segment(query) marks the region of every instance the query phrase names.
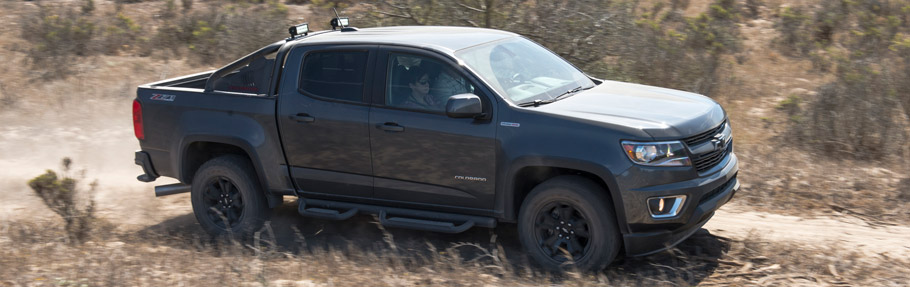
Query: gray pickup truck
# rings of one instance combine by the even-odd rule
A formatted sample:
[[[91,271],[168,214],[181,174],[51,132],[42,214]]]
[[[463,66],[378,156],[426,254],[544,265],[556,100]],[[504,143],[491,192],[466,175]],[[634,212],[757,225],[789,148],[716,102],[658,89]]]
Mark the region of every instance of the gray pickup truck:
[[[181,183],[155,187],[156,196],[190,192],[194,213],[201,227],[211,234],[247,234],[259,230],[283,196],[295,196],[302,216],[341,220],[359,213],[375,214],[384,226],[457,234],[474,226],[491,228],[500,223],[516,223],[524,249],[542,266],[556,270],[573,262],[579,269],[600,270],[620,255],[641,256],[665,250],[692,235],[739,189],[737,158],[733,152],[730,123],[723,108],[707,97],[681,91],[593,78],[539,44],[513,33],[487,29],[448,27],[389,27],[311,32],[303,25],[290,28],[292,37],[267,46],[220,69],[139,86],[133,106],[134,129],[142,150],[135,152],[135,162],[145,171],[138,179],[149,183],[161,175],[178,179]]]

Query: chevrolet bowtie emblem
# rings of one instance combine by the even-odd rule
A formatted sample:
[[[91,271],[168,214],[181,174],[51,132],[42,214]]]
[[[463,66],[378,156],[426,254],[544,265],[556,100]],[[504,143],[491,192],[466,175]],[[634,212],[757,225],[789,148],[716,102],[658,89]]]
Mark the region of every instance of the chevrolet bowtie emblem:
[[[721,149],[725,147],[727,139],[723,133],[722,133],[715,135],[711,142],[713,145],[715,150]]]

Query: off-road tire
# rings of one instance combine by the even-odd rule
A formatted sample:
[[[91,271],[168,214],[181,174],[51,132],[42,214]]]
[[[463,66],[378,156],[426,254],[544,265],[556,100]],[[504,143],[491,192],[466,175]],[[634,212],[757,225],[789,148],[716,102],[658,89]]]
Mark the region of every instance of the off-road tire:
[[[225,155],[207,161],[199,168],[193,179],[191,194],[191,199],[194,213],[201,227],[212,236],[219,237],[229,235],[239,238],[245,238],[262,228],[263,224],[269,219],[271,211],[254,169],[248,159],[237,155]],[[220,188],[225,182],[230,183],[234,187]],[[227,219],[235,216],[234,220]]]
[[[613,206],[606,190],[589,179],[579,176],[560,176],[548,180],[535,187],[525,199],[521,207],[518,220],[518,229],[520,240],[525,249],[535,261],[548,270],[561,271],[575,269],[583,271],[599,271],[609,265],[617,256],[621,247],[621,236],[617,225]],[[551,240],[556,240],[558,248],[552,248]],[[574,256],[570,254],[570,250],[575,252]],[[548,228],[554,224],[556,228]],[[565,217],[563,213],[571,214]]]

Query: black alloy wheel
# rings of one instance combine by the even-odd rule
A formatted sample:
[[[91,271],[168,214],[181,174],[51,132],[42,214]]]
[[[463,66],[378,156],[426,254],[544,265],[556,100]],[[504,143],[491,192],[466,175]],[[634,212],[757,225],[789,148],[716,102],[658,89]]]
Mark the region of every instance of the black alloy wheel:
[[[206,214],[213,223],[220,228],[227,229],[235,225],[242,220],[244,214],[243,197],[236,185],[229,179],[223,176],[219,176],[211,179],[207,185],[206,183],[205,191],[203,192]]]
[[[539,247],[544,254],[548,254],[550,258],[558,262],[582,260],[588,249],[590,237],[588,224],[583,214],[574,207],[564,202],[558,202],[551,204],[544,208],[538,213],[535,226],[537,239]]]
[[[533,188],[524,200],[518,215],[518,224],[519,238],[528,254],[544,268],[555,271],[575,270],[590,271],[599,271],[609,265],[618,255],[622,247],[622,240],[613,209],[613,204],[609,193],[603,186],[588,178],[574,175],[563,175],[547,180]]]
[[[270,211],[265,194],[254,169],[248,158],[237,155],[224,155],[212,159],[204,163],[195,174],[192,181],[191,199],[195,216],[200,225],[205,231],[214,236],[221,236],[228,235],[243,238],[249,237],[261,228],[270,216]]]

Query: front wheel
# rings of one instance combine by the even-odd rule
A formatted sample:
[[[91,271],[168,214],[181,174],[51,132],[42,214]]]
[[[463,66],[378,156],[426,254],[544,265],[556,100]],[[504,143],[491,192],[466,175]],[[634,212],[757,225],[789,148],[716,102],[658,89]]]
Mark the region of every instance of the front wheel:
[[[227,155],[212,159],[202,165],[194,176],[192,185],[191,198],[193,209],[197,220],[205,231],[214,236],[219,236],[231,234],[243,237],[252,234],[261,228],[264,222],[268,220],[270,213],[265,195],[260,186],[254,170],[246,158],[235,155]]]
[[[535,260],[546,268],[553,270],[563,270],[572,265],[581,270],[597,271],[605,268],[615,259],[621,247],[621,240],[611,202],[607,195],[607,191],[592,181],[580,176],[561,176],[546,181],[534,188],[524,201],[520,210],[518,226],[520,239],[524,247]]]

